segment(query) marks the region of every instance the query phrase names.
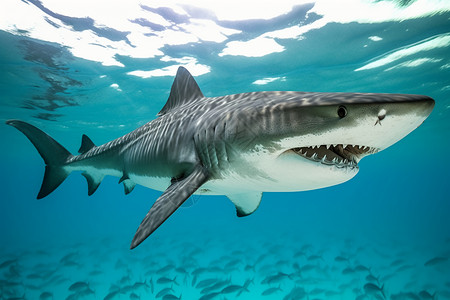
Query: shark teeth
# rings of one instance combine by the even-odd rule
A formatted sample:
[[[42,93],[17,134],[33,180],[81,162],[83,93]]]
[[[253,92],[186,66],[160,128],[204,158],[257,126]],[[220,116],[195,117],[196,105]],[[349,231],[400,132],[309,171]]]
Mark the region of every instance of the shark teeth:
[[[315,145],[307,147],[302,147],[290,149],[290,150],[307,159],[326,165],[334,166],[338,168],[349,168],[351,169],[358,168],[358,162],[363,157],[378,152],[378,148],[360,145],[340,144],[328,144],[326,145]]]

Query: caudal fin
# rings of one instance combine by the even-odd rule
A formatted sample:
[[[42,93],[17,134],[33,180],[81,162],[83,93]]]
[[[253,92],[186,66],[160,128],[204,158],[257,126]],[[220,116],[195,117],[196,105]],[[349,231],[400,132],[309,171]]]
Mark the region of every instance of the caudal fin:
[[[40,199],[45,197],[55,190],[66,178],[70,173],[63,167],[67,160],[73,155],[56,141],[44,132],[32,125],[22,121],[16,120],[7,120],[6,124],[13,126],[24,134],[31,142],[34,145],[46,164],[43,182],[37,198]]]

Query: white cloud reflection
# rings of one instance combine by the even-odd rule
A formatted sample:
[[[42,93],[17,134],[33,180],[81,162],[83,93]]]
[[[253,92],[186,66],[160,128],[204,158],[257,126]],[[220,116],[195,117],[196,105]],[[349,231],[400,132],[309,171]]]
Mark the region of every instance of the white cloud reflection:
[[[323,27],[330,23],[348,23],[352,22],[369,23],[403,20],[431,15],[450,10],[450,1],[434,0],[418,0],[405,7],[398,6],[394,1],[336,0],[288,0],[284,1],[252,0],[247,1],[237,0],[221,1],[199,0],[178,0],[174,1],[160,0],[147,1],[143,0],[118,1],[100,0],[21,0],[1,0],[0,5],[0,29],[15,34],[21,34],[40,40],[57,43],[67,48],[74,56],[101,63],[106,66],[124,67],[118,56],[161,59],[165,58],[164,47],[206,42],[216,44],[224,48],[216,55],[223,56],[235,56],[260,57],[286,50],[279,42],[284,39],[303,39],[306,33]],[[239,35],[242,31],[224,26],[232,21],[257,20],[268,20],[288,14],[294,6],[308,3],[314,4],[308,13],[320,16],[316,21],[308,24],[299,24],[253,36],[247,34],[244,40]],[[173,73],[173,65],[159,70],[130,72],[129,74],[143,77],[160,76]],[[188,63],[200,74],[210,71],[208,67],[192,61]],[[68,18],[73,22],[78,22],[82,28],[76,29],[73,23],[65,22]],[[359,69],[371,68],[374,64]],[[395,57],[390,56],[384,59],[390,60]],[[113,35],[120,35],[120,39]]]
[[[427,51],[432,50],[437,48],[441,48],[450,46],[450,34],[441,34],[408,46],[394,51],[390,53],[386,54],[363,66],[359,68],[355,69],[355,71],[360,71],[367,70],[380,67],[387,65],[404,58],[418,53]]]

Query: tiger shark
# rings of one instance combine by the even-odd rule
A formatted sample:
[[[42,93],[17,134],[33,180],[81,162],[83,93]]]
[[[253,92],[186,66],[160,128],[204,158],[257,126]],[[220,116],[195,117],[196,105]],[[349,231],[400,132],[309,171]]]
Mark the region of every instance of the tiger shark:
[[[45,197],[55,190],[72,171],[81,171],[88,183],[88,195],[95,193],[105,175],[117,176],[127,195],[138,184],[163,192],[153,205],[139,226],[131,243],[131,250],[137,246],[151,234],[179,207],[193,194],[212,195],[226,195],[234,204],[239,217],[250,215],[258,208],[263,192],[288,192],[312,190],[340,184],[353,178],[359,171],[358,163],[363,157],[382,151],[403,138],[423,123],[434,107],[434,100],[424,95],[356,93],[282,92],[269,91],[245,93],[218,97],[205,97],[191,74],[184,67],[179,67],[166,104],[155,119],[125,135],[97,147],[88,136],[83,135],[78,155],[73,155],[60,144],[44,132],[30,124],[19,120],[10,120],[5,122],[21,131],[37,149],[45,163],[45,171],[42,185],[37,198]]]

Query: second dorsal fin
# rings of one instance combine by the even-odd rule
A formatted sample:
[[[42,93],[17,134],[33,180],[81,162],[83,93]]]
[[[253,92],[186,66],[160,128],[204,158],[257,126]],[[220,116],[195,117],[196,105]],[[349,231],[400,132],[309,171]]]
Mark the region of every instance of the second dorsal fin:
[[[82,142],[79,150],[77,151],[81,154],[83,154],[87,152],[91,149],[95,147],[95,145],[92,141],[87,135],[83,134],[82,138]]]
[[[188,70],[183,67],[179,67],[174,81],[171,90],[170,95],[165,105],[158,114],[158,116],[163,115],[172,109],[181,105],[189,102],[195,99],[204,97],[200,89],[195,80],[189,72]]]

